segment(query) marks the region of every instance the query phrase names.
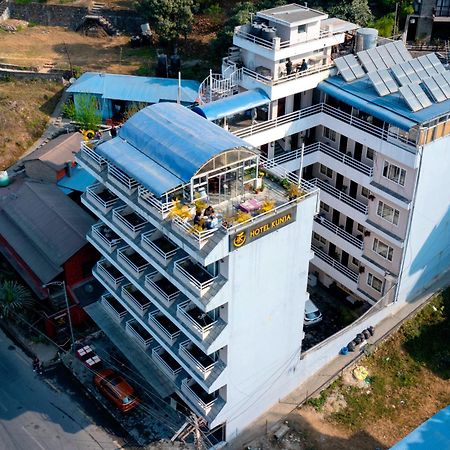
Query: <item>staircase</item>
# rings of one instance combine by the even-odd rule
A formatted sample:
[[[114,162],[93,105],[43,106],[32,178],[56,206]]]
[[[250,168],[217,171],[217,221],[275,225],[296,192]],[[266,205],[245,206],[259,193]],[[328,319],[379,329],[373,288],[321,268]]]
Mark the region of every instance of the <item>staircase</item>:
[[[201,84],[198,91],[199,97],[202,103],[207,103],[221,99],[238,93],[238,85],[242,78],[242,69],[236,69],[230,66],[221,74],[215,74],[211,72],[210,74]]]
[[[91,5],[88,10],[88,15],[84,16],[84,21],[89,20],[98,22],[99,26],[100,24],[110,36],[117,36],[121,34],[118,29],[105,17],[102,14],[106,4],[93,1]]]
[[[94,15],[101,16],[103,8],[106,6],[104,3],[98,3],[94,1],[90,6],[89,9],[89,13],[90,15]]]
[[[5,20],[9,17],[8,6],[9,8],[8,0],[0,0],[0,20]]]

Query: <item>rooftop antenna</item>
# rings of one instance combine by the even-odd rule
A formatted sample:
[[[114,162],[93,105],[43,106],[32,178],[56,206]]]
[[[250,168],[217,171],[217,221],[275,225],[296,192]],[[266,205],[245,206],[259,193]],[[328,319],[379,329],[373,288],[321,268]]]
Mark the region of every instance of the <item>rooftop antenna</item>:
[[[299,177],[298,186],[301,187],[302,177],[303,167],[304,153],[304,149],[305,145],[303,141],[302,143],[301,150],[301,155],[299,173]]]
[[[178,75],[178,82],[177,99],[177,103],[180,104],[181,102],[181,73],[179,70]]]

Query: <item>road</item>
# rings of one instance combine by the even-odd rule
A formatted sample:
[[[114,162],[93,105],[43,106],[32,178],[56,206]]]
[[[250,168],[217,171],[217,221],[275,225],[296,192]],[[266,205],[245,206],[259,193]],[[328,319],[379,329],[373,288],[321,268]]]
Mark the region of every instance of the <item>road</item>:
[[[113,435],[109,434],[102,428],[96,425],[90,415],[82,405],[89,400],[74,399],[66,389],[61,389],[60,385],[49,379],[39,376],[32,371],[31,361],[0,329],[0,450],[106,450],[118,449],[122,446]]]

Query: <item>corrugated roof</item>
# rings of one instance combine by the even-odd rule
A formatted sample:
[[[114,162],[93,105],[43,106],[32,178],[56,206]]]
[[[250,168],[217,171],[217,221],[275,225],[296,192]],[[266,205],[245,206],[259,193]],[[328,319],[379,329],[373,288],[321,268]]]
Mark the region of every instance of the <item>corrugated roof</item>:
[[[188,183],[198,170],[209,160],[214,156],[226,150],[241,147],[250,148],[249,144],[213,123],[208,121],[181,105],[170,103],[160,103],[145,108],[129,119],[121,128],[117,137],[107,142],[101,144],[95,149],[98,153],[119,167],[123,167],[128,174],[139,181],[158,196],[184,183]]]
[[[146,77],[127,75],[95,73],[96,72],[88,72],[81,75],[72,86],[68,88],[67,92],[72,93],[84,93],[100,95],[106,99],[122,100],[149,103],[157,103],[165,101],[176,101],[178,93],[178,80],[166,78]],[[192,80],[181,80],[181,101],[184,103],[194,103],[198,96],[199,82]]]
[[[55,185],[30,181],[26,181],[10,195],[0,198],[1,233],[18,254],[42,280],[44,283],[55,277],[61,270],[61,265],[86,244],[85,235],[95,220],[74,202],[63,194]],[[13,183],[22,183],[19,179]]]
[[[85,170],[77,165],[71,171],[71,175],[66,175],[60,179],[57,183],[60,189],[65,193],[71,193],[64,190],[70,189],[68,190],[72,191],[85,192],[87,187],[95,182],[95,178],[91,175]]]

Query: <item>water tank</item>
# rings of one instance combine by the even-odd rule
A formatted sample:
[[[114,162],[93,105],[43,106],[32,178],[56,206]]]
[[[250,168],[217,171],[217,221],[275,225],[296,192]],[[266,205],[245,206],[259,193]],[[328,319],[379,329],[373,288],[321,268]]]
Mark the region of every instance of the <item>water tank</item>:
[[[261,37],[263,39],[272,42],[272,41],[276,36],[276,29],[272,27],[264,27],[262,28]]]
[[[5,187],[9,185],[10,184],[10,180],[7,172],[5,171],[0,171],[0,187]]]
[[[371,28],[359,28],[356,33],[356,51],[358,52],[363,50],[367,50],[376,47],[377,43],[378,35],[378,30]]]
[[[261,37],[261,36],[263,25],[256,23],[252,23],[250,31],[250,34],[256,37]]]

